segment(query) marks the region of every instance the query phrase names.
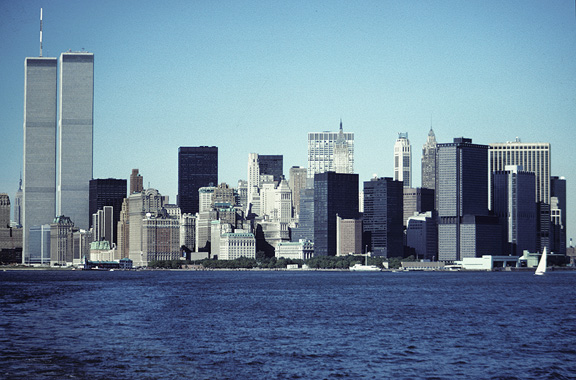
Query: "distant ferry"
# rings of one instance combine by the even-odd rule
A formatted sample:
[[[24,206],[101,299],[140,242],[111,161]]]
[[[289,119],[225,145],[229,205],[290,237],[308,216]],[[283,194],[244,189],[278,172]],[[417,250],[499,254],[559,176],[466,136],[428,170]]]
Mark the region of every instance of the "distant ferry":
[[[375,265],[365,265],[358,263],[348,269],[351,271],[382,271],[380,270],[382,269]]]

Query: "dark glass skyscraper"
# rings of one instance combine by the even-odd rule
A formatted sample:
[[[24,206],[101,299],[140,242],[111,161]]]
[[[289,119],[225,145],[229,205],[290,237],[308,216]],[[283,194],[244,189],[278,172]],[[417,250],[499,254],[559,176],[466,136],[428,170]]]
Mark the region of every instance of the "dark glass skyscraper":
[[[336,217],[337,215],[344,219],[353,219],[358,217],[359,210],[358,203],[358,174],[351,174],[331,172],[319,173],[314,175],[314,244],[315,256],[332,256],[336,255]]]
[[[300,214],[299,213],[298,227],[292,231],[292,241],[297,242],[302,239],[314,241],[314,189],[304,188],[300,190],[299,200]]]
[[[391,257],[403,256],[403,181],[396,181],[391,178],[373,178],[372,180],[364,182],[364,220],[363,224],[364,238],[364,243],[374,256]]]
[[[89,213],[90,217],[89,224],[92,228],[92,215],[105,206],[113,206],[113,242],[117,244],[117,224],[120,219],[120,214],[123,201],[127,196],[127,179],[119,179],[110,178],[106,179],[94,179],[89,182]]]
[[[199,211],[199,195],[198,190],[202,187],[218,184],[218,148],[214,146],[212,147],[203,146],[199,147],[180,147],[178,153],[178,192],[177,203],[180,208],[182,213],[195,213]]]
[[[551,250],[556,253],[561,254],[566,254],[566,234],[567,222],[566,218],[567,212],[567,207],[566,180],[562,177],[554,176],[550,178],[550,188],[551,200],[550,205],[552,241],[551,242]]]
[[[531,252],[537,252],[536,240],[537,234],[537,211],[535,199],[535,173],[524,171],[520,165],[505,166],[505,170],[492,172],[493,190],[492,210],[500,219],[502,227],[503,253],[508,254],[522,256],[524,250]]]
[[[274,181],[280,181],[283,177],[283,155],[258,155],[258,163],[259,167],[260,175],[274,175]]]
[[[444,261],[460,260],[465,257],[477,257],[487,254],[498,255],[501,251],[501,234],[497,218],[488,216],[488,145],[473,144],[470,138],[455,138],[453,143],[437,144],[437,187],[439,223],[438,227],[439,239],[439,260]]]

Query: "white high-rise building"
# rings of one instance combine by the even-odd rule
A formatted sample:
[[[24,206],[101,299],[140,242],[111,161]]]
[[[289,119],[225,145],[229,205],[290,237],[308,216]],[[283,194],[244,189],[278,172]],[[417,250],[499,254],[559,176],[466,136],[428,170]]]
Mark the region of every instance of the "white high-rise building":
[[[292,195],[291,190],[286,180],[281,180],[278,186],[275,190],[274,197],[274,219],[282,223],[290,223],[292,220]]]
[[[394,180],[403,181],[403,186],[409,188],[410,188],[412,183],[411,178],[411,148],[410,143],[408,139],[408,133],[399,133],[398,138],[395,143],[394,148]]]
[[[89,183],[93,175],[93,110],[94,88],[94,54],[84,52],[68,52],[60,55],[59,108],[58,158],[59,168],[57,179],[57,214],[69,216],[76,227],[87,230],[89,226]]]
[[[340,126],[338,137],[335,143],[334,150],[333,168],[336,173],[352,173],[350,165],[350,161],[348,145],[343,133],[342,120]]]
[[[535,173],[536,185],[536,202],[542,202],[550,204],[550,188],[551,148],[550,143],[523,143],[517,138],[515,142],[497,143],[489,144],[489,174],[490,184],[489,189],[489,209],[493,209],[491,202],[492,198],[493,184],[492,173],[496,171],[504,171],[507,165],[515,165],[522,166],[525,171],[531,172]]]
[[[335,171],[334,161],[336,144],[339,138],[343,136],[344,140],[340,145],[347,145],[348,152],[347,156],[348,160],[347,164],[338,158],[340,168],[344,167],[348,167],[348,173],[353,173],[354,169],[354,132],[343,132],[341,123],[339,132],[312,132],[308,133],[308,167],[307,178],[314,178],[315,174],[331,171]]]
[[[216,187],[212,186],[208,186],[210,187],[203,187],[199,188],[198,193],[199,191],[199,212],[204,212],[212,210],[212,203],[213,195],[215,191]]]

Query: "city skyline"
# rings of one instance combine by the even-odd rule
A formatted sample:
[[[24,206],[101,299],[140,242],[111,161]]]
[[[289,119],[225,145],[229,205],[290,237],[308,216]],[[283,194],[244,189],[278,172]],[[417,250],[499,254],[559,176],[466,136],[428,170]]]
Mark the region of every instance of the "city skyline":
[[[492,2],[402,2],[367,2],[359,5],[325,2],[274,4],[261,2],[217,4],[190,4],[174,1],[159,10],[150,2],[135,6],[105,2],[77,4],[67,1],[0,4],[0,31],[3,56],[0,66],[5,79],[0,98],[5,108],[0,117],[2,131],[0,188],[13,202],[22,168],[23,59],[38,55],[38,30],[40,7],[44,7],[44,57],[56,57],[67,50],[92,52],[99,58],[94,70],[94,178],[128,178],[133,168],[139,168],[146,188],[148,184],[177,202],[177,149],[181,146],[219,146],[219,179],[233,186],[245,176],[245,158],[251,152],[283,155],[285,167],[306,166],[307,132],[336,131],[341,117],[347,130],[355,133],[354,171],[363,183],[375,173],[380,177],[392,177],[392,150],[398,131],[408,131],[415,150],[424,144],[431,125],[439,143],[450,143],[454,137],[465,136],[482,145],[516,140],[517,135],[526,143],[551,143],[551,175],[567,177],[569,239],[575,236],[575,206],[570,196],[576,172],[569,160],[576,122],[576,23],[573,1],[504,3]],[[419,164],[412,166],[414,187],[421,185]]]

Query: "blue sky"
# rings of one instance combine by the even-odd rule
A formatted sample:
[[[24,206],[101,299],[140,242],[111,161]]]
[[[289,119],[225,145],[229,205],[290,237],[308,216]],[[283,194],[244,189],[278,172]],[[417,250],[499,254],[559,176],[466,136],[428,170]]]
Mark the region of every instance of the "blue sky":
[[[355,170],[363,181],[374,175],[393,176],[393,145],[398,132],[408,132],[413,151],[413,183],[420,185],[420,156],[431,122],[439,142],[448,142],[461,135],[483,144],[514,140],[518,135],[523,141],[552,143],[552,174],[567,177],[569,204],[568,237],[576,237],[576,204],[573,199],[576,171],[571,144],[576,136],[576,16],[574,0],[510,1],[184,1],[0,1],[0,131],[0,190],[14,198],[22,165],[22,144],[24,57],[39,55],[39,11],[44,8],[44,56],[58,57],[62,51],[84,49],[95,54],[94,178],[128,178],[132,168],[139,168],[145,182],[176,201],[177,185],[177,151],[179,146],[215,145],[219,147],[219,179],[236,187],[237,179],[246,178],[248,153],[283,154],[285,174],[291,166],[307,166],[307,132],[337,129],[341,117],[346,131],[355,132]]]

